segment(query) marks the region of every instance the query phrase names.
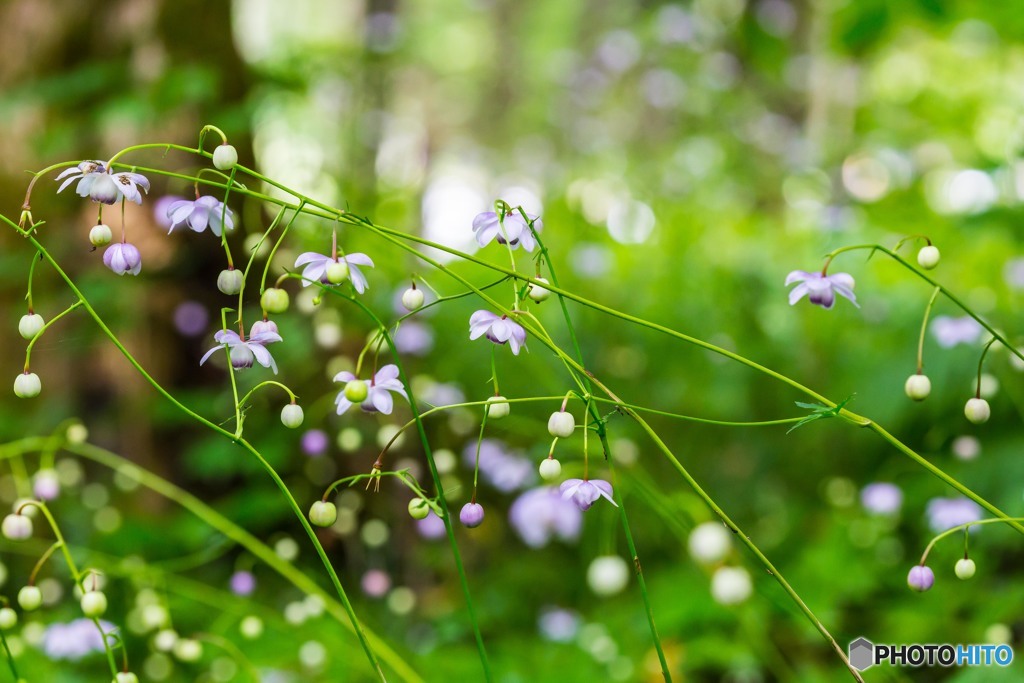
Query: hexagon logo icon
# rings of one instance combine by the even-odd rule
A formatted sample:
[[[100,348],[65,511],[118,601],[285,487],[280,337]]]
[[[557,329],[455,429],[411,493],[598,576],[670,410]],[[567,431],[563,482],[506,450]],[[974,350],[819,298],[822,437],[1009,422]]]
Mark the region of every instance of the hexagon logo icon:
[[[860,637],[848,645],[848,654],[851,665],[859,671],[863,671],[874,665],[873,656],[874,645],[864,637]]]

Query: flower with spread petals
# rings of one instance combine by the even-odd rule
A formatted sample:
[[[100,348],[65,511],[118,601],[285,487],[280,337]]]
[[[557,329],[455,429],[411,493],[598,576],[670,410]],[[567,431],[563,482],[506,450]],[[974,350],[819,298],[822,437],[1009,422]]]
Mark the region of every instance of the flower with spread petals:
[[[389,392],[393,392],[408,400],[403,384],[399,379],[399,371],[396,365],[388,364],[380,369],[374,376],[372,380],[361,380],[367,385],[367,394],[360,407],[366,412],[379,412],[386,415],[392,414],[393,406],[393,399]],[[344,390],[338,393],[336,400],[336,411],[338,415],[345,413],[353,404],[346,396]],[[334,382],[342,382],[347,384],[358,379],[351,372],[341,371],[334,378]]]
[[[242,339],[239,334],[231,330],[220,330],[213,336],[219,344],[211,349],[200,359],[200,365],[204,364],[214,352],[225,346],[227,347],[229,359],[234,369],[240,369],[251,368],[255,361],[264,367],[271,368],[277,375],[277,366],[266,346],[271,343],[282,341],[282,337],[275,332],[253,330],[247,340]]]
[[[58,193],[64,189],[73,181],[78,180],[76,191],[79,196],[89,197],[94,201],[113,205],[117,200],[122,198],[141,204],[142,198],[139,188],[148,193],[150,186],[148,179],[140,174],[127,172],[111,173],[101,161],[84,161],[76,167],[67,169],[57,176],[57,180],[65,179],[59,188]]]
[[[558,487],[563,499],[571,499],[581,511],[587,511],[598,498],[602,497],[617,507],[612,497],[612,487],[609,482],[602,480],[568,479]]]
[[[197,233],[202,232],[208,227],[215,236],[221,237],[223,227],[230,231],[234,228],[232,213],[230,208],[225,207],[223,203],[212,196],[200,196],[195,201],[183,200],[176,201],[167,208],[166,216],[169,223],[169,234],[177,227],[184,224]],[[224,219],[222,225],[222,214]]]
[[[138,249],[132,244],[125,242],[113,244],[106,249],[103,256],[103,261],[105,265],[115,273],[119,275],[123,275],[127,273],[134,275],[138,275],[141,270],[141,255]]]
[[[533,232],[540,233],[544,225],[540,218],[532,214],[527,214],[530,224],[525,220],[519,211],[510,211],[500,215],[495,212],[491,211],[479,214],[474,218],[473,229],[478,244],[483,247],[495,239],[501,244],[507,244],[514,250],[521,245],[527,252],[532,252],[536,246],[536,242]]]
[[[523,327],[506,316],[499,316],[487,310],[478,310],[470,317],[470,339],[474,340],[484,335],[493,343],[502,345],[509,343],[513,354],[518,355],[521,348],[525,347],[526,333]]]
[[[368,281],[358,266],[374,267],[374,263],[368,255],[361,253],[356,253],[340,256],[336,258],[315,252],[306,252],[296,257],[295,268],[303,267],[302,275],[304,288],[314,282],[320,282],[327,285],[332,284],[327,278],[327,269],[332,263],[343,262],[347,264],[351,281],[357,292],[361,294],[368,288]]]
[[[846,273],[837,273],[833,275],[825,275],[819,272],[811,273],[805,271],[797,270],[789,273],[785,281],[786,286],[800,282],[789,294],[789,304],[794,305],[806,295],[812,304],[819,305],[826,309],[831,309],[835,302],[835,294],[837,293],[850,301],[859,308],[853,290],[855,283],[853,277]]]

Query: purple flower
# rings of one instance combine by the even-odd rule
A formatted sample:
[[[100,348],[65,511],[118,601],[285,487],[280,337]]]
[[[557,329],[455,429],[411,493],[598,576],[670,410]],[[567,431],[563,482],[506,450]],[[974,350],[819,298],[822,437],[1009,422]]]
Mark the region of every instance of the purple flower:
[[[250,333],[250,337],[266,334],[266,333],[279,334],[278,326],[273,321],[267,320],[259,320],[252,325]]]
[[[838,273],[826,276],[821,273],[810,273],[805,271],[797,270],[789,273],[784,284],[788,286],[796,282],[801,282],[789,294],[789,302],[792,306],[806,295],[811,303],[821,306],[826,309],[830,309],[834,306],[836,292],[858,306],[853,290],[855,283],[853,277],[846,273]]]
[[[169,234],[177,227],[184,223],[192,230],[198,233],[203,232],[208,226],[214,235],[221,237],[223,226],[230,232],[234,227],[231,209],[225,207],[223,203],[212,196],[202,196],[193,201],[182,199],[175,202],[168,207],[166,214],[169,224]],[[224,214],[224,224],[220,221]]]
[[[603,497],[617,507],[612,497],[612,487],[607,481],[601,480],[569,479],[562,483],[559,488],[563,499],[571,499],[580,510],[587,511],[599,497]]]
[[[185,199],[184,197],[176,195],[165,195],[155,201],[152,208],[154,221],[163,228],[171,228],[172,223],[167,214],[169,207],[177,202]]]
[[[302,273],[302,283],[303,287],[309,286],[312,282],[320,282],[324,284],[331,284],[327,279],[326,271],[329,265],[334,262],[344,261],[348,266],[351,281],[357,292],[361,294],[368,288],[368,281],[358,266],[374,267],[374,263],[370,257],[362,253],[355,253],[335,258],[314,252],[306,252],[296,257],[295,268],[304,267]]]
[[[75,191],[82,197],[89,197],[94,201],[113,205],[120,197],[141,204],[142,199],[139,187],[148,193],[150,186],[149,180],[140,174],[125,172],[111,174],[101,161],[84,161],[76,167],[67,169],[57,176],[57,180],[65,179],[58,190],[58,194],[75,180],[79,181]]]
[[[509,344],[514,355],[518,355],[521,348],[525,346],[526,332],[522,326],[504,316],[499,316],[487,310],[478,310],[470,317],[470,339],[474,340],[484,335],[495,344]]]
[[[396,365],[388,364],[380,369],[374,376],[372,380],[362,380],[367,386],[368,392],[366,397],[361,404],[361,408],[367,412],[380,412],[386,415],[391,414],[393,407],[393,399],[389,392],[397,393],[408,400],[404,387],[399,379],[399,371]],[[347,398],[343,389],[336,398],[337,414],[342,415],[352,406],[352,402]],[[346,383],[358,380],[352,372],[341,371],[334,377],[333,381]]]
[[[122,276],[127,273],[134,275],[138,275],[141,271],[141,255],[138,249],[133,245],[126,242],[115,243],[106,249],[103,256],[103,261],[105,265],[115,273]]]
[[[54,623],[47,627],[43,634],[41,648],[50,659],[59,660],[78,660],[93,652],[104,652],[103,637],[96,625],[91,619],[79,618],[67,623]],[[114,632],[117,628],[112,624],[105,621],[99,621],[104,633]]]
[[[528,223],[518,211],[510,211],[501,216],[492,211],[481,213],[475,217],[473,223],[473,229],[477,241],[480,247],[484,247],[493,240],[497,239],[499,244],[509,244],[513,250],[522,245],[525,251],[532,252],[536,245],[536,241]],[[542,220],[533,214],[527,214],[535,232],[541,232],[543,225]]]
[[[303,451],[308,455],[314,457],[322,455],[327,449],[329,444],[328,435],[324,431],[317,429],[313,429],[305,432],[301,439],[301,446]]]
[[[979,323],[969,316],[956,317],[946,316],[936,316],[931,325],[931,331],[937,342],[942,348],[950,348],[960,344],[972,344],[977,342],[981,336],[983,329]]]
[[[934,583],[934,573],[929,567],[922,565],[916,565],[908,572],[907,582],[909,587],[913,590],[919,592],[924,592],[930,589]]]
[[[253,593],[256,588],[256,581],[255,577],[251,572],[242,570],[234,572],[230,579],[230,588],[233,593],[240,596],[247,596]]]
[[[956,526],[980,520],[983,514],[982,509],[979,505],[967,498],[960,497],[958,498],[934,498],[928,502],[926,511],[930,528],[937,534]]]
[[[509,510],[509,519],[512,526],[525,544],[533,548],[543,547],[554,537],[567,542],[576,540],[579,536],[582,523],[582,511],[570,501],[566,499],[553,487],[541,487],[527,491],[518,497]]]
[[[277,366],[269,351],[264,347],[268,344],[282,341],[281,336],[275,332],[265,331],[261,332],[254,329],[247,340],[243,340],[238,333],[231,330],[220,330],[213,336],[219,345],[210,349],[201,359],[200,365],[204,364],[211,355],[223,346],[227,347],[229,359],[234,369],[243,369],[252,367],[254,361],[265,367],[271,368],[277,375]]]
[[[468,528],[476,528],[482,524],[484,517],[484,511],[483,506],[475,502],[465,503],[460,512],[460,522]]]
[[[893,515],[898,513],[902,504],[903,496],[901,489],[894,484],[886,482],[875,482],[864,487],[861,492],[861,504],[869,512],[880,515]]]

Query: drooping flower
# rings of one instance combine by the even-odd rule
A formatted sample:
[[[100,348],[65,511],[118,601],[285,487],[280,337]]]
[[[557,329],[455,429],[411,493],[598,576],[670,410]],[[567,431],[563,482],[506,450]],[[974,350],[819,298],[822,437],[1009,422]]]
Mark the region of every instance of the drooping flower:
[[[138,249],[132,244],[125,242],[113,244],[106,249],[103,256],[103,263],[116,274],[121,275],[127,274],[138,275],[141,271],[141,255]]]
[[[847,273],[838,273],[831,275],[825,275],[819,272],[811,273],[805,271],[797,270],[789,273],[785,281],[785,286],[800,282],[789,294],[789,304],[794,305],[806,295],[812,304],[819,305],[826,309],[831,309],[835,302],[836,292],[858,307],[853,290],[855,282],[852,276]]]
[[[330,256],[314,252],[306,252],[296,257],[295,268],[303,267],[302,275],[304,288],[314,282],[320,282],[324,284],[331,284],[327,278],[327,269],[332,263],[343,262],[347,264],[351,281],[357,292],[361,294],[368,288],[368,281],[358,266],[374,267],[374,263],[368,255],[361,253],[356,253],[340,256],[336,259]]]
[[[525,544],[533,548],[544,547],[553,538],[568,542],[576,540],[579,536],[582,524],[582,511],[570,501],[565,499],[554,487],[541,487],[529,490],[519,496],[509,509],[509,519],[512,526]]]
[[[388,364],[381,368],[371,380],[362,380],[367,386],[367,396],[361,403],[361,408],[366,412],[379,412],[386,415],[392,414],[393,406],[393,399],[389,392],[394,392],[408,400],[403,384],[398,378],[399,374],[397,366],[393,364]],[[336,411],[338,415],[344,414],[353,404],[346,396],[344,390],[338,393],[336,400]],[[353,381],[358,381],[355,375],[347,371],[341,371],[334,378],[334,382],[342,382],[346,384]]]
[[[225,346],[227,347],[229,359],[234,369],[243,369],[252,367],[253,363],[257,362],[264,367],[271,368],[277,375],[277,365],[265,345],[282,341],[282,337],[275,332],[253,330],[247,340],[242,339],[239,334],[231,330],[220,330],[213,336],[219,344],[208,351],[200,361],[200,365],[204,364],[213,353]]]
[[[598,498],[602,497],[617,507],[612,497],[612,487],[609,482],[603,480],[569,479],[562,483],[559,488],[563,499],[571,499],[581,511],[587,511]]]
[[[484,335],[493,343],[502,345],[508,343],[514,355],[518,355],[521,348],[525,347],[526,333],[523,327],[506,316],[499,316],[487,310],[478,310],[470,317],[470,339],[474,340]]]
[[[909,587],[916,592],[924,592],[929,590],[934,584],[934,574],[930,567],[923,565],[915,565],[908,573],[907,582]]]
[[[223,203],[212,196],[202,196],[193,201],[183,199],[176,201],[167,208],[166,216],[169,223],[169,234],[177,227],[184,224],[197,233],[203,232],[208,226],[214,235],[221,237],[223,227],[230,231],[234,228],[232,213],[230,208],[225,207]],[[222,214],[225,220],[222,225]]]
[[[94,201],[112,205],[119,199],[123,198],[141,205],[142,198],[139,188],[148,193],[150,186],[148,179],[140,174],[127,172],[111,173],[101,161],[84,161],[76,167],[67,169],[57,176],[57,180],[65,179],[59,188],[58,193],[67,187],[73,181],[78,180],[76,191],[79,196],[89,197]]]
[[[500,216],[495,212],[491,211],[479,214],[474,218],[473,229],[478,244],[483,247],[495,239],[501,244],[508,244],[513,250],[521,245],[527,252],[532,252],[536,246],[536,241],[530,226],[519,211],[509,211]],[[540,233],[543,228],[543,221],[534,214],[527,214],[535,232]]]

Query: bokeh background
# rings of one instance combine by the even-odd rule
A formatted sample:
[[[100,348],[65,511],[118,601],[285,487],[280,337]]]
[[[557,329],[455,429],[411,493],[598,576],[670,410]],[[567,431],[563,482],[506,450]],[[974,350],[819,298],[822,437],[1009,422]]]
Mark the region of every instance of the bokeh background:
[[[876,420],[922,454],[1011,514],[1022,510],[1024,386],[1018,365],[996,347],[984,364],[993,420],[979,428],[963,419],[984,338],[947,300],[937,302],[923,348],[933,396],[917,405],[903,394],[930,288],[896,263],[855,251],[832,266],[855,276],[860,307],[789,307],[783,280],[791,269],[815,270],[830,249],[926,233],[943,251],[936,277],[1013,339],[1020,339],[1024,273],[1020,225],[1024,17],[1012,3],[862,0],[696,0],[692,2],[394,1],[7,0],[0,5],[0,205],[16,221],[30,172],[63,160],[102,158],[142,141],[193,145],[204,123],[223,127],[245,163],[319,200],[471,252],[471,219],[499,197],[544,216],[546,241],[567,289],[744,354]],[[934,550],[935,588],[921,596],[906,589],[906,573],[942,521],[933,518],[954,492],[873,435],[837,421],[819,421],[787,435],[785,427],[728,429],[655,418],[653,424],[697,479],[776,564],[843,646],[861,634],[876,642],[1021,642],[1021,542],[1013,531],[993,525],[971,536],[978,576],[964,583],[953,577],[960,536]],[[111,620],[123,625],[134,669],[148,681],[245,680],[237,660],[210,646],[194,665],[158,653],[140,619],[139,592],[169,607],[178,632],[209,631],[231,639],[270,681],[367,680],[356,641],[280,578],[173,504],[73,458],[57,457],[65,488],[53,509],[85,562],[132,555],[170,568],[163,580],[111,580]],[[564,539],[525,538],[507,513],[520,496],[538,486],[534,465],[547,453],[546,405],[534,405],[488,427],[490,465],[482,475],[483,527],[457,533],[498,681],[661,680],[635,580],[605,596],[594,559],[629,555],[614,508],[598,503]],[[738,548],[702,564],[687,547],[693,528],[713,517],[627,418],[609,422],[618,472],[663,640],[678,681],[843,681],[849,676],[772,579]],[[2,440],[48,433],[68,417],[80,420],[94,441],[183,486],[269,543],[320,581],[323,572],[291,513],[257,464],[174,409],[145,384],[83,314],[53,327],[32,354],[44,393],[29,403],[4,394],[0,422]],[[224,254],[207,235],[167,234],[153,207],[161,196],[190,194],[188,183],[154,177],[150,196],[125,219],[145,262],[139,278],[115,278],[87,243],[95,207],[43,178],[31,202],[45,242],[140,361],[183,402],[217,422],[231,418],[230,391],[222,361],[199,368],[226,300],[214,287]],[[427,681],[483,680],[447,543],[407,517],[408,493],[387,484],[376,496],[353,490],[339,498],[340,521],[320,536],[361,614]],[[304,507],[334,478],[368,470],[381,446],[409,416],[333,415],[334,373],[351,367],[371,328],[355,309],[292,291],[295,306],[278,320],[285,342],[273,348],[282,375],[307,407],[303,429],[286,431],[277,420],[282,396],[263,392],[253,401],[246,433],[281,473]],[[794,390],[725,359],[575,305],[571,308],[588,366],[629,402],[727,421],[799,416]],[[404,360],[425,403],[487,398],[491,349],[466,337],[472,300],[464,299],[403,325]],[[14,639],[30,681],[85,681],[104,676],[102,656],[59,661],[44,654],[43,628],[78,616],[64,570],[54,561],[45,572],[48,607],[19,626]],[[365,301],[389,321],[397,317],[396,297],[415,274],[448,295],[458,284],[356,228],[341,229],[341,243],[376,260]],[[11,379],[21,370],[24,342],[17,334],[31,252],[10,230],[0,233],[3,368]],[[473,477],[462,455],[479,430],[479,411],[459,410],[427,422],[453,505],[467,500]],[[511,397],[565,393],[565,370],[537,343],[525,355],[497,354],[502,393]],[[867,680],[1019,680],[1017,663],[1009,670],[871,670]],[[280,273],[300,251],[329,249],[330,223],[300,218],[274,267]],[[266,206],[232,199],[240,225],[230,240],[238,258],[273,218]],[[36,309],[49,318],[73,300],[51,269],[37,268]],[[3,592],[12,598],[36,558],[2,540]],[[746,568],[753,592],[732,604],[710,588],[720,566]],[[898,485],[903,501],[884,515],[860,494],[880,480]],[[390,460],[429,481],[417,442],[407,438]],[[146,152],[132,162],[192,174],[195,159]],[[558,447],[566,473],[579,472],[582,439]],[[256,641],[239,636],[239,620],[259,613],[267,629]],[[231,575],[252,570],[257,586],[249,596],[231,593]],[[538,315],[568,345],[553,301]],[[479,285],[494,280],[482,268],[450,264]],[[258,367],[242,377],[244,387],[270,375]],[[5,474],[0,495],[13,502],[15,483]],[[504,266],[508,255],[492,248],[479,254]]]

